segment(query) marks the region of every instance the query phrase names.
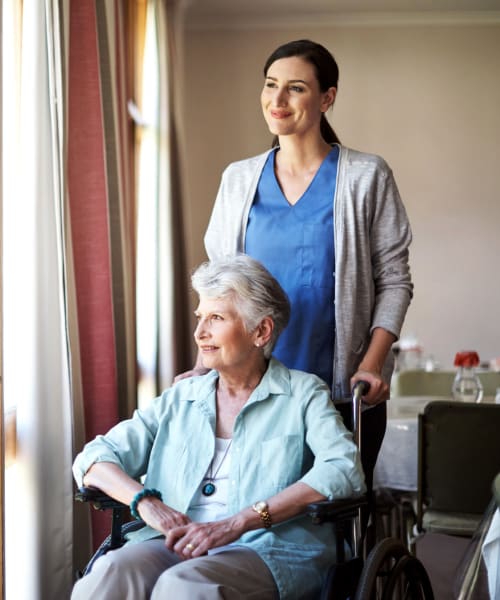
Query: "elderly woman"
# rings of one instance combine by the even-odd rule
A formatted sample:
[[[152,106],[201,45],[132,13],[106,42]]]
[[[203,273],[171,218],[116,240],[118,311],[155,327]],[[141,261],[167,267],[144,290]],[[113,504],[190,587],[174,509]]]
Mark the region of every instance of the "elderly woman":
[[[331,400],[329,389],[317,376],[289,369],[271,356],[273,345],[289,319],[289,301],[279,284],[259,262],[240,254],[233,258],[205,263],[196,270],[191,281],[199,297],[195,338],[205,366],[211,369],[206,375],[180,380],[146,408],[88,444],[75,461],[74,472],[78,484],[97,487],[118,500],[130,505],[132,514],[147,523],[124,547],[110,552],[96,562],[92,572],[75,585],[72,598],[142,598],[209,599],[214,598],[305,599],[319,592],[327,565],[335,559],[331,528],[314,526],[304,513],[308,503],[362,493],[365,488],[357,450]],[[144,486],[138,482],[145,475]]]

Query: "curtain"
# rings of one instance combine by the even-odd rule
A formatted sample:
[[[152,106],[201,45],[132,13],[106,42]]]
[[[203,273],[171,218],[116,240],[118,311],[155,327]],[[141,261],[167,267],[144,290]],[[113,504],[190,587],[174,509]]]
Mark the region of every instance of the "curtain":
[[[179,60],[182,43],[182,16],[181,3],[162,0],[150,0],[145,21],[146,38],[143,67],[137,86],[136,98],[138,106],[138,204],[139,228],[138,251],[138,355],[141,378],[141,405],[172,384],[174,375],[192,367],[190,325],[188,313],[187,286],[182,205],[183,189],[180,177],[181,97],[181,67]]]
[[[162,211],[159,220],[165,234],[162,238],[164,246],[160,246],[160,255],[163,259],[160,272],[160,311],[159,332],[160,338],[158,372],[159,390],[163,389],[171,384],[173,375],[193,367],[192,346],[192,336],[188,297],[188,286],[189,274],[186,267],[186,252],[184,238],[183,198],[184,190],[181,177],[182,167],[183,114],[182,109],[182,60],[184,11],[186,3],[181,0],[164,0],[159,3],[158,21],[160,45],[159,49],[161,81],[160,107],[163,138],[166,143],[161,145],[164,149],[160,156],[160,194]],[[167,290],[168,273],[171,273],[171,285]],[[168,322],[172,323],[171,327],[166,326]]]
[[[69,231],[71,235],[72,281],[75,313],[72,317],[71,343],[73,372],[79,383],[81,394],[74,397],[75,411],[75,453],[80,450],[84,442],[104,433],[119,420],[129,417],[136,405],[137,380],[135,342],[135,216],[132,149],[133,133],[126,109],[132,83],[127,44],[127,4],[118,0],[108,1],[79,0],[71,3],[69,17],[68,106],[68,157]],[[109,515],[92,511],[92,530],[95,548],[109,531]],[[86,543],[76,538],[78,548]]]
[[[154,269],[147,271],[146,283],[153,299],[154,325],[150,341],[154,362],[155,394],[172,383],[173,375],[191,365],[189,328],[186,307],[186,278],[183,239],[182,200],[176,132],[178,119],[169,89],[174,74],[171,65],[172,51],[176,46],[169,28],[170,9],[160,0],[122,2],[118,0],[98,1],[81,0],[71,3],[69,23],[68,108],[68,180],[71,247],[74,289],[74,308],[71,352],[74,377],[81,382],[81,395],[74,397],[75,452],[80,450],[84,442],[104,433],[119,420],[129,417],[137,404],[137,326],[140,332],[144,326],[137,316],[138,279],[145,280],[141,267],[136,273],[136,256],[142,252],[137,239],[138,220],[144,200],[154,206],[154,215],[143,237],[154,241]],[[150,177],[139,168],[143,122],[128,116],[126,107],[149,95],[155,95],[156,114],[149,125],[155,138],[155,181],[145,198],[136,193],[142,180]],[[156,27],[153,61],[158,74],[156,88],[143,87],[146,56],[148,18]],[[95,549],[109,531],[109,515],[92,511],[92,544]],[[76,532],[79,536],[82,519],[80,515]]]
[[[67,597],[72,581],[72,483],[70,474],[72,454],[70,369],[66,325],[63,222],[64,206],[63,133],[62,39],[63,29],[57,3],[48,1],[23,3],[19,78],[12,82],[13,91],[21,98],[14,117],[17,134],[8,147],[11,185],[8,196],[4,196],[3,250],[4,284],[3,291],[4,397],[10,405],[17,405],[17,462],[7,481],[5,516],[7,527],[6,587],[8,597],[24,600]]]
[[[17,460],[7,499],[6,520],[13,534],[7,541],[7,594],[17,600],[68,598],[76,569],[83,567],[91,552],[109,532],[109,516],[74,503],[71,464],[84,443],[130,415],[137,405],[136,300],[137,205],[136,200],[136,125],[127,113],[128,101],[138,94],[144,43],[145,8],[153,10],[157,31],[158,94],[156,132],[158,146],[154,228],[157,260],[153,289],[156,300],[155,347],[155,378],[158,388],[170,385],[174,373],[191,366],[187,308],[178,142],[179,128],[178,102],[171,95],[169,83],[175,75],[175,28],[169,20],[174,8],[161,0],[47,0],[22,2],[22,52],[20,68],[19,137],[9,149],[14,169],[12,194],[3,200],[4,213],[3,268],[4,396],[17,405]]]
[[[5,554],[5,544],[4,509],[5,495],[4,491],[5,483],[6,452],[10,451],[6,447],[10,442],[6,435],[7,427],[2,416],[0,423],[0,505],[2,512],[2,517],[0,520],[0,598],[5,598],[4,574]],[[3,385],[2,381],[3,377],[3,359],[2,355],[3,347],[3,343],[0,343],[0,416],[4,415]],[[3,228],[2,206],[3,188],[3,174],[0,170],[0,232]],[[0,132],[0,140],[3,140],[3,106],[1,94],[0,96]],[[3,81],[3,43],[0,47],[0,81]],[[3,5],[0,4],[0,29],[3,33]],[[3,315],[3,298],[0,293],[0,315]],[[3,166],[3,142],[0,146],[0,159]],[[0,261],[0,280],[3,280],[1,259]],[[3,337],[2,323],[0,319],[0,337]],[[9,438],[13,435],[11,432]]]

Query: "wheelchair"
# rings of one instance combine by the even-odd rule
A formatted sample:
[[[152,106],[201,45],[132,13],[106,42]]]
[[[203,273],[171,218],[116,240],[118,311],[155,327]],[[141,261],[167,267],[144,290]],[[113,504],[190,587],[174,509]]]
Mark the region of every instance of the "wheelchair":
[[[366,538],[366,527],[362,527],[362,513],[368,506],[368,498],[364,495],[354,498],[320,502],[308,505],[307,513],[317,526],[332,526],[335,531],[337,562],[329,568],[318,600],[434,600],[432,588],[427,572],[422,564],[399,539],[389,537],[378,540],[368,552]],[[143,522],[139,520],[124,522],[128,507],[112,499],[97,489],[83,487],[78,490],[75,497],[77,501],[88,502],[97,510],[112,510],[111,533],[99,547],[79,577],[88,574],[96,560],[108,551],[122,546],[126,541],[127,534],[144,526]],[[365,382],[360,382],[353,388],[353,433],[356,444],[360,446],[361,412],[361,399],[367,388]]]

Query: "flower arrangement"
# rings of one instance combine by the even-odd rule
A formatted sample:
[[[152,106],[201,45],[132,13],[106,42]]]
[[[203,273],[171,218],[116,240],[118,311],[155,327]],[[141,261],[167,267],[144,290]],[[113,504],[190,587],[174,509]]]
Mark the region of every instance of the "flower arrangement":
[[[461,351],[463,352],[458,352],[455,356],[454,362],[454,366],[458,367],[471,368],[479,366],[480,361],[478,353],[474,351]]]

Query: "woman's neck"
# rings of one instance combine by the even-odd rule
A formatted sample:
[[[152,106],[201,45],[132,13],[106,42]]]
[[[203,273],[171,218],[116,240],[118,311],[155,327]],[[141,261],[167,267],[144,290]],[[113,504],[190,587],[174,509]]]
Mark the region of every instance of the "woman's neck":
[[[321,138],[316,137],[307,139],[298,139],[297,136],[282,136],[279,141],[280,145],[276,155],[275,169],[293,176],[306,173],[315,173],[331,150],[331,146]]]
[[[300,200],[308,188],[326,157],[331,150],[331,146],[321,138],[309,138],[297,144],[297,136],[285,136],[279,141],[283,144],[275,155],[274,169],[277,181],[288,203],[293,206]]]
[[[234,399],[244,397],[248,398],[253,391],[259,384],[267,368],[267,361],[263,360],[250,369],[246,368],[243,373],[232,370],[228,372],[224,371],[219,371],[218,392],[223,394],[230,399]]]
[[[252,369],[251,372],[246,371],[244,375],[239,375],[233,372],[229,374],[225,373],[219,373],[219,378],[216,393],[216,436],[226,438],[232,437],[234,422],[237,416],[253,392],[260,382],[266,370],[267,366],[264,362],[260,369]]]

